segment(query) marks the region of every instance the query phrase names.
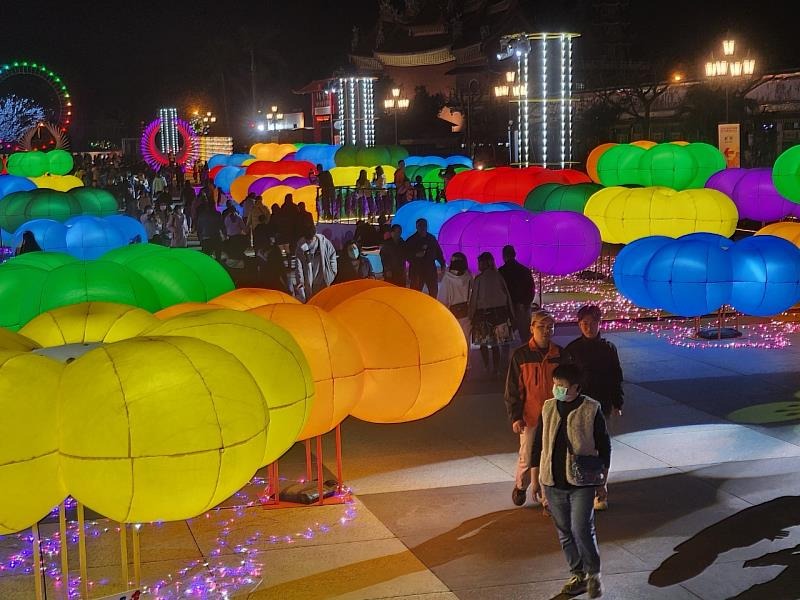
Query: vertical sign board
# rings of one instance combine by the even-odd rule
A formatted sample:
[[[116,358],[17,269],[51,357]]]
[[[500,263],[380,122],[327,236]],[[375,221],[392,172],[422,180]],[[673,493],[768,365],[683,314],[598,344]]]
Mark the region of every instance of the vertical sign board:
[[[741,166],[740,155],[740,123],[732,124],[718,124],[718,146],[725,158],[727,168],[737,168]]]

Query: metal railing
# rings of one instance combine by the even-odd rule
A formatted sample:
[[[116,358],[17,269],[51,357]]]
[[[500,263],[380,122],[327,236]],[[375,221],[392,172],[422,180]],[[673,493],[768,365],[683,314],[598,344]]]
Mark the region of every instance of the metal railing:
[[[374,188],[369,190],[359,189],[354,186],[339,186],[334,189],[334,194],[332,198],[326,198],[318,189],[317,200],[317,210],[320,222],[345,222],[358,220],[375,221],[382,215],[388,218],[395,214],[398,207],[396,189],[392,187],[381,189]],[[423,184],[424,193],[418,193],[412,198],[408,198],[406,202],[417,200],[424,200],[432,202],[444,202],[443,186],[439,184]]]

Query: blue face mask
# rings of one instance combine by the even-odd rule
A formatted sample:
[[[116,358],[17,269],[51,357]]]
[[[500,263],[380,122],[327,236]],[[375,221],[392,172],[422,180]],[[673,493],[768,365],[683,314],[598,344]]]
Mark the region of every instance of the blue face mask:
[[[565,401],[568,393],[568,387],[561,386],[554,384],[552,390],[553,396],[556,400],[561,401]]]

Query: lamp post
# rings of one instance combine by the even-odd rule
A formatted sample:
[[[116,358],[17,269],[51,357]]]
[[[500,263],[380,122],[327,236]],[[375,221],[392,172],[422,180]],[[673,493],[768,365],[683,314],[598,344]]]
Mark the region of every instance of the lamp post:
[[[201,110],[193,110],[190,122],[196,133],[204,136],[209,135],[211,126],[216,123],[217,118],[211,111],[207,111],[201,116]]]
[[[509,158],[509,164],[513,162],[512,147],[513,146],[512,133],[513,121],[511,113],[511,105],[512,101],[509,96],[519,97],[519,86],[514,86],[516,71],[507,71],[505,74],[505,84],[498,85],[494,87],[495,98],[510,98],[507,102],[507,134]]]
[[[736,53],[737,45],[735,39],[727,39],[722,41],[723,53],[721,60],[716,60],[712,52],[711,60],[705,63],[705,76],[711,80],[722,82],[725,89],[726,124],[729,120],[729,85],[755,74],[756,61],[746,53],[744,57],[737,57]]]
[[[384,107],[387,112],[393,113],[394,117],[395,145],[398,145],[398,112],[405,110],[409,107],[410,101],[408,98],[400,97],[401,90],[398,88],[393,88],[391,91],[391,97],[384,99]]]

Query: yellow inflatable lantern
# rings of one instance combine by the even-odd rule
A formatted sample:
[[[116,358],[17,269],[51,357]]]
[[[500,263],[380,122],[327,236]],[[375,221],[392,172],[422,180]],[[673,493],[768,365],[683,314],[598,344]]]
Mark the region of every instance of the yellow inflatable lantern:
[[[100,343],[110,343],[135,337],[145,330],[159,323],[158,319],[145,310],[132,306],[102,302],[89,302],[61,307],[41,314],[30,321],[19,332],[44,347],[52,347],[71,344]]]
[[[276,290],[259,288],[238,288],[227,292],[209,301],[209,305],[213,305],[237,310],[244,311],[266,305],[279,303],[300,304],[300,302],[293,297],[287,294]]]
[[[678,192],[672,189],[663,187],[631,188],[621,187],[609,187],[598,191],[590,197],[584,209],[584,214],[592,220],[599,229],[604,243],[625,244],[644,237],[659,235],[677,238],[690,233],[701,232],[715,233],[727,237],[732,236],[738,221],[738,211],[733,201],[721,192],[711,189],[689,189]]]
[[[316,306],[291,303],[264,305],[249,311],[286,329],[294,338],[303,350],[308,360],[314,382],[315,392],[314,402],[307,423],[297,439],[305,439],[323,434],[331,430],[348,416],[352,408],[361,400],[364,382],[364,364],[356,342],[351,333],[334,317]]]
[[[193,312],[226,308],[224,306],[195,302],[186,302],[171,306],[154,313],[155,317],[161,320],[165,320],[183,314]]]
[[[67,492],[59,472],[59,463],[57,425],[57,400],[55,395],[63,369],[62,365],[48,358],[25,352],[7,350],[8,347],[22,348],[32,345],[21,336],[9,332],[0,336],[0,397],[2,443],[0,452],[0,535],[10,534],[29,527],[43,518],[66,497]]]
[[[444,305],[427,295],[419,292],[394,286],[365,289],[334,307],[330,313],[351,330],[359,346],[366,370],[364,393],[361,400],[350,413],[362,420],[379,423],[405,422],[426,417],[448,404],[460,385],[466,368],[467,348],[463,332],[458,322]]]
[[[235,356],[252,375],[268,406],[270,425],[261,465],[265,465],[274,461],[290,448],[305,425],[313,402],[314,388],[310,368],[303,352],[291,335],[285,330],[275,324],[248,313],[228,310],[211,310],[180,315],[161,323],[145,332],[149,336],[186,336],[204,340]]]
[[[73,175],[45,175],[38,177],[34,177],[28,178],[39,188],[43,188],[66,192],[75,188],[84,186],[83,180]]]
[[[70,494],[100,514],[124,523],[186,519],[208,510],[241,488],[261,464],[266,443],[268,416],[265,401],[250,371],[232,354],[212,343],[189,337],[151,337],[123,341],[97,347],[66,366],[60,388],[60,441],[62,474]]]

